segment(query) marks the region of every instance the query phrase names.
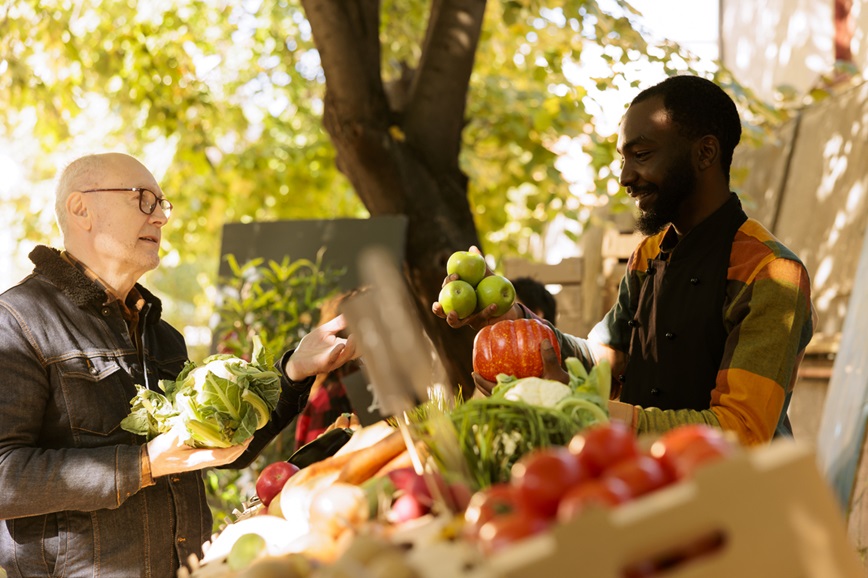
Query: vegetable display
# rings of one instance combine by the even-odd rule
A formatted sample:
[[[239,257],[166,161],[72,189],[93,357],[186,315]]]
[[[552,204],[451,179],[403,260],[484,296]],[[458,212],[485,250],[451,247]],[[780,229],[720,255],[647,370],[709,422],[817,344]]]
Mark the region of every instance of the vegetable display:
[[[266,351],[259,340],[255,338],[252,362],[227,354],[218,354],[205,358],[200,366],[188,361],[175,380],[160,380],[159,385],[162,393],[137,385],[137,394],[131,401],[131,413],[120,423],[123,429],[150,439],[175,427],[179,427],[185,434],[185,444],[194,447],[222,448],[242,443],[267,423],[279,399],[281,390],[279,375],[271,369],[273,359]]]
[[[449,415],[473,485],[478,489],[509,480],[512,466],[523,455],[537,448],[568,444],[575,434],[593,424],[608,422],[607,404],[610,388],[611,370],[604,360],[588,372],[577,358],[570,358],[564,361],[571,379],[569,384],[534,377],[519,379],[503,374],[497,375],[498,383],[490,397],[474,399],[456,405]],[[439,447],[436,432],[425,431],[426,425],[423,421],[419,426],[435,458],[442,461],[442,454],[447,448]]]
[[[522,456],[513,466],[507,483],[496,484],[473,495],[465,512],[465,536],[477,543],[482,552],[489,554],[508,548],[514,543],[556,524],[568,523],[589,509],[611,509],[643,497],[691,476],[694,470],[731,455],[737,447],[718,429],[705,425],[689,425],[676,428],[661,436],[649,450],[644,450],[630,427],[620,422],[609,422],[592,426],[576,434],[566,447],[559,446],[535,449]],[[624,576],[644,575],[625,572]]]
[[[539,345],[544,338],[551,342],[560,362],[560,348],[553,330],[547,325],[535,319],[518,319],[501,321],[481,329],[474,340],[472,363],[474,371],[489,381],[494,381],[500,373],[518,378],[537,377],[543,375],[543,364]]]

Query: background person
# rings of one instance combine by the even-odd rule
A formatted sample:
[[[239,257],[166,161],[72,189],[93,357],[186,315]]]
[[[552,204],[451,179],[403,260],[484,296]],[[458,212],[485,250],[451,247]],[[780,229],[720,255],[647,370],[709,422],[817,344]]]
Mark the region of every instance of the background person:
[[[601,359],[608,359],[621,387],[620,401],[628,405],[611,407],[637,430],[660,432],[685,423],[707,423],[735,432],[743,444],[767,443],[774,435],[791,435],[787,412],[798,367],[813,333],[814,319],[808,272],[798,258],[757,221],[747,217],[729,186],[730,164],[742,130],[735,103],[713,82],[694,76],[675,76],[641,92],[630,104],[620,126],[617,149],[623,159],[620,181],[639,208],[638,229],[647,236],[631,254],[616,303],[585,340],[556,331],[563,357],[577,356],[589,367]],[[492,323],[492,308],[461,320],[435,303],[431,309],[454,327]],[[550,377],[566,378],[550,346],[542,348]],[[528,309],[517,304],[501,319],[533,316]],[[476,387],[489,392],[491,384],[475,374]]]
[[[306,405],[298,417],[296,426],[295,445],[297,449],[313,441],[326,432],[337,427],[346,429],[359,427],[358,419],[353,412],[343,381],[345,377],[360,370],[358,360],[352,360],[328,373],[321,373],[316,376]],[[360,293],[359,288],[339,294],[325,302],[322,307],[320,317],[320,326],[338,317],[341,304],[351,297]]]
[[[201,555],[201,544],[211,536],[212,521],[199,469],[214,466],[244,467],[303,408],[313,376],[344,364],[355,355],[352,341],[336,336],[345,326],[339,317],[306,336],[295,351],[285,353],[277,365],[282,377],[282,395],[269,423],[244,444],[224,449],[194,449],[183,444],[173,430],[147,442],[119,427],[128,413],[137,382],[156,390],[159,379],[175,379],[188,358],[183,336],[161,318],[161,301],[137,282],[141,275],[158,266],[161,231],[173,208],[151,173],[134,158],[119,153],[84,156],[65,168],[57,186],[56,209],[65,249],[61,251],[40,245],[31,252],[34,273],[0,296],[0,566],[12,577],[173,576],[191,554]]]
[[[524,276],[511,280],[516,292],[517,300],[524,305],[537,316],[555,325],[557,316],[557,303],[554,295],[548,290],[544,284],[530,277]]]

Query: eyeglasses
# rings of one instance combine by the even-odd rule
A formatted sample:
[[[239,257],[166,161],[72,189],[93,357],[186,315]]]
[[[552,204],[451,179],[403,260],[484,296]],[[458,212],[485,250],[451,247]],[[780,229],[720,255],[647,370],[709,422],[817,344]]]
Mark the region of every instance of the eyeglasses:
[[[129,188],[103,188],[81,191],[82,193],[105,192],[139,192],[139,207],[142,213],[149,215],[153,214],[158,204],[168,219],[173,209],[173,204],[166,199],[157,197],[157,195],[149,189],[137,187]]]

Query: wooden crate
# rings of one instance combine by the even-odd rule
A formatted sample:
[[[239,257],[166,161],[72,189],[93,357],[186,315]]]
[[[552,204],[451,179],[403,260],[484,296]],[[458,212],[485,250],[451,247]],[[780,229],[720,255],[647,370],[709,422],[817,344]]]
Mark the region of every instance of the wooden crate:
[[[616,301],[618,284],[624,272],[624,264],[642,237],[639,233],[621,233],[613,229],[589,231],[583,241],[584,256],[568,258],[554,264],[533,262],[522,258],[506,258],[503,263],[504,275],[509,278],[529,277],[547,285],[558,285],[562,288],[555,296],[558,307],[557,327],[566,332],[583,338]]]

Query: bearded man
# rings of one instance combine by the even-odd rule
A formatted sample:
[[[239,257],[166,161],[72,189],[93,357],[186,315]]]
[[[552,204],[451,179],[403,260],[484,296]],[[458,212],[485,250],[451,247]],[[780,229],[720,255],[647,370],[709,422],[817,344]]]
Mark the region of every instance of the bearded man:
[[[741,134],[740,118],[733,100],[713,82],[694,76],[674,76],[641,92],[631,103],[620,125],[617,149],[622,158],[620,181],[639,209],[637,228],[646,235],[630,256],[616,303],[585,340],[556,331],[563,358],[578,356],[588,368],[604,358],[610,362],[617,380],[613,391],[622,403],[609,406],[640,432],[661,432],[689,422],[709,424],[734,432],[743,444],[763,444],[777,435],[792,435],[787,412],[799,365],[815,325],[808,272],[798,258],[757,221],[747,217],[736,194],[730,191],[730,165]],[[491,308],[460,321],[453,312],[446,316],[438,302],[431,309],[454,327],[486,325],[500,320],[534,316],[518,303],[504,316],[494,318]],[[542,345],[547,377],[566,379],[549,344]],[[493,384],[474,374],[477,388],[488,394]]]

